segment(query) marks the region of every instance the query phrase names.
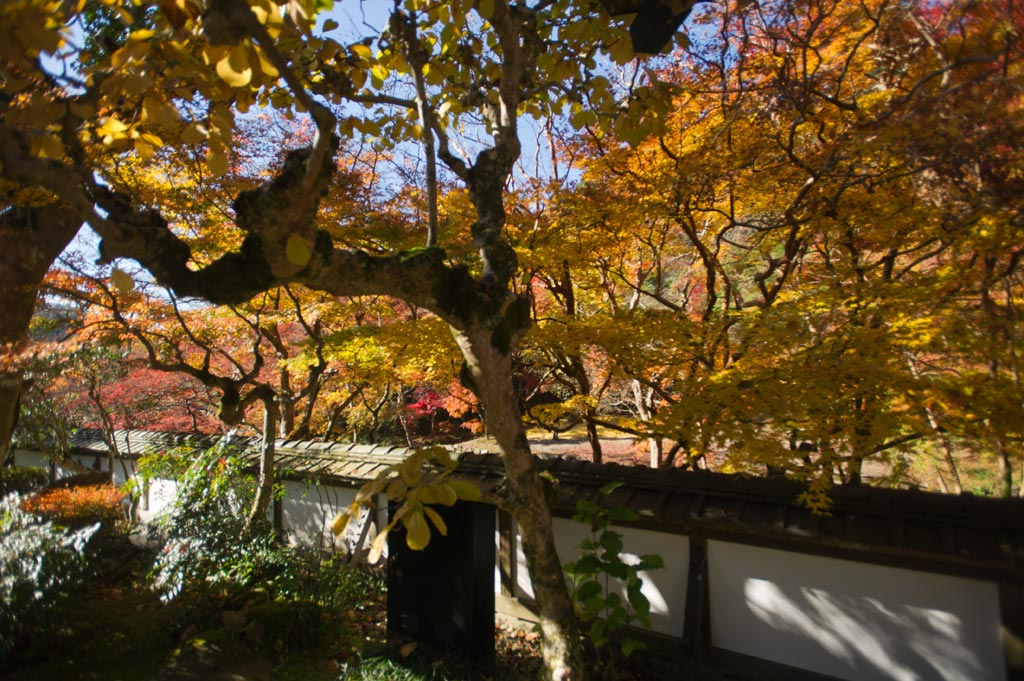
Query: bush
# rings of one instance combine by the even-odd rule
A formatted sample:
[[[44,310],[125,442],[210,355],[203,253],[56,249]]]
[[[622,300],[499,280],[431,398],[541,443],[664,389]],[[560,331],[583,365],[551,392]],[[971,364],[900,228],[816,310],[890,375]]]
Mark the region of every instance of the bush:
[[[157,521],[164,545],[157,557],[153,570],[154,584],[164,602],[170,602],[188,587],[205,593],[216,590],[230,594],[240,592],[260,584],[291,579],[291,551],[277,544],[269,522],[247,529],[245,518],[255,496],[255,481],[236,451],[226,445],[218,445],[198,455],[179,476],[177,498]],[[144,463],[145,468],[156,471],[161,467],[152,460]]]
[[[19,467],[5,467],[2,473],[2,489],[0,489],[0,496],[13,492],[19,493],[23,495],[31,493],[47,484],[50,475],[46,469],[35,467]]]
[[[23,509],[21,495],[11,494],[0,500],[0,658],[6,659],[16,650],[30,650],[43,644],[61,627],[67,603],[84,584],[88,568],[83,553],[85,546],[99,527],[99,523],[68,530]]]
[[[112,485],[91,485],[51,489],[43,491],[25,500],[22,507],[28,512],[45,516],[64,526],[76,528],[99,522],[105,525],[113,525],[124,519],[123,501],[126,495]]]

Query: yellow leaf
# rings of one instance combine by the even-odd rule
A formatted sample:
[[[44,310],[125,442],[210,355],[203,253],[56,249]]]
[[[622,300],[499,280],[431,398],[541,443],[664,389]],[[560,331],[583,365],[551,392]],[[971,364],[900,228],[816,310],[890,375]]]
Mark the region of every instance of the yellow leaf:
[[[400,477],[392,479],[386,490],[386,495],[389,499],[396,500],[402,497],[406,492],[408,488]]]
[[[353,45],[349,48],[352,53],[364,59],[369,60],[372,58],[372,51],[370,47],[361,43],[358,43]]]
[[[400,649],[400,653],[403,658],[406,658],[414,652],[418,645],[416,641],[410,642],[404,645]]]
[[[264,75],[269,78],[276,78],[280,75],[278,69],[271,63],[262,50],[258,50],[259,68]]]
[[[223,45],[215,45],[208,42],[202,46],[202,55],[205,64],[215,64],[228,57],[230,53],[230,48]]]
[[[479,501],[482,497],[481,491],[475,484],[462,480],[449,480],[448,485],[452,488],[459,499],[470,501]]]
[[[450,470],[455,468],[457,464],[452,458],[450,452],[443,447],[435,447],[433,451],[435,460],[441,465]]]
[[[334,536],[339,536],[345,532],[350,522],[352,517],[348,510],[340,512],[334,518],[331,529]]]
[[[422,477],[421,460],[417,457],[413,456],[406,459],[400,466],[399,473],[404,483],[410,487],[416,486],[420,481]]]
[[[228,163],[225,151],[220,146],[211,146],[207,156],[207,165],[211,173],[215,176],[222,176],[227,173],[228,167]]]
[[[57,136],[49,134],[34,135],[31,139],[31,152],[35,155],[42,158],[59,159],[63,157],[64,153],[64,146]]]
[[[483,19],[488,20],[493,16],[494,10],[494,0],[480,0],[476,10]]]
[[[141,137],[134,140],[134,145],[135,149],[140,158],[145,161],[150,159],[155,154],[156,148],[151,144]]]
[[[382,475],[377,478],[363,485],[357,493],[352,507],[354,507],[360,504],[366,503],[381,492],[387,486],[388,480],[387,476]]]
[[[406,527],[406,543],[409,548],[413,550],[422,550],[429,544],[430,538],[430,530],[422,510],[408,514],[403,520]]]
[[[290,234],[286,244],[286,258],[292,264],[298,267],[305,267],[309,262],[312,256],[312,244],[305,238],[297,234]]]
[[[447,527],[441,516],[433,509],[428,506],[424,507],[425,514],[433,523],[442,536],[447,536]]]
[[[217,62],[216,71],[219,76],[232,87],[244,87],[250,83],[252,76],[252,69],[248,62],[248,50],[243,44],[232,46],[227,56]]]
[[[184,128],[181,137],[182,141],[187,144],[197,144],[207,139],[209,133],[204,125],[197,123],[192,123]]]
[[[95,111],[95,109],[92,105],[75,102],[71,102],[68,106],[71,113],[76,117],[84,119],[91,117]]]
[[[115,4],[110,6],[118,15],[121,20],[124,24],[129,26],[133,24],[134,20],[132,16],[124,9],[119,5]]]
[[[113,284],[122,295],[126,295],[134,289],[134,282],[131,276],[125,272],[116,267],[112,270],[111,279]]]
[[[374,86],[379,88],[391,73],[387,68],[379,64],[374,64],[371,68],[371,76]]]
[[[170,104],[152,96],[148,96],[143,99],[142,106],[143,121],[150,122],[165,128],[170,128],[178,124],[179,121],[176,109]]]
[[[114,117],[107,117],[104,122],[96,131],[96,135],[103,137],[109,136],[116,139],[125,136],[124,133],[128,130],[128,126]]]
[[[434,496],[437,503],[446,506],[453,506],[459,498],[454,488],[449,483],[441,483],[435,486]]]
[[[374,538],[367,556],[367,562],[370,564],[376,564],[380,558],[386,545],[388,533],[393,526],[392,522],[380,533]]]

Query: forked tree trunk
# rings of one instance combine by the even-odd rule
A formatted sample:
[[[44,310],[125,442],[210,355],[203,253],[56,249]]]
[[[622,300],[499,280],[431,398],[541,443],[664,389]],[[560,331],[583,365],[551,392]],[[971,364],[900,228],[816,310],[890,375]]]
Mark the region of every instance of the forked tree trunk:
[[[513,387],[511,355],[502,352],[491,343],[491,334],[485,330],[470,330],[466,332],[454,332],[481,400],[486,407],[486,423],[502,452],[510,495],[509,509],[518,523],[530,578],[539,609],[542,644],[548,678],[560,681],[583,679],[587,677],[574,607],[567,588],[561,562],[555,547],[552,518],[543,485],[530,450]]]

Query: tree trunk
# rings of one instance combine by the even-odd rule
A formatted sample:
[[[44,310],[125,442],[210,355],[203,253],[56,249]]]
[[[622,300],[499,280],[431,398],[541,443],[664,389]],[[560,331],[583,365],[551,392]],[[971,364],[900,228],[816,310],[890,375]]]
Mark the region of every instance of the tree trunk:
[[[645,391],[641,383],[634,379],[631,383],[631,388],[637,413],[641,421],[646,425],[653,419],[653,390],[649,388]],[[649,462],[651,468],[660,468],[663,464],[662,458],[663,446],[660,437],[650,436],[648,440]]]
[[[603,451],[597,426],[594,421],[596,414],[596,409],[588,408],[585,414],[586,429],[588,441],[591,447],[593,462],[597,464],[603,463]]]
[[[476,385],[478,395],[486,408],[485,417],[488,428],[502,451],[510,495],[509,508],[519,525],[529,573],[539,610],[543,655],[545,659],[547,679],[566,681],[587,678],[574,607],[568,591],[561,562],[556,550],[549,504],[529,446],[513,387],[511,355],[492,346],[490,333],[482,329],[472,329],[465,332],[453,331],[467,363],[467,368]]]
[[[999,466],[999,483],[998,494],[1002,497],[1009,498],[1013,496],[1013,471],[1011,453],[1007,444],[1003,438],[999,438],[997,450],[997,458]]]
[[[265,410],[263,428],[263,437],[260,454],[260,466],[255,498],[246,525],[247,532],[252,530],[255,524],[266,517],[273,496],[275,477],[275,441],[277,430],[278,411],[276,402],[273,397],[266,397],[262,400]]]
[[[0,352],[12,350],[26,338],[35,305],[38,288],[51,265],[78,231],[80,222],[71,216],[71,212],[56,204],[36,208],[0,207],[0,296],[4,309],[0,319]],[[0,463],[6,461],[15,425],[23,382],[21,371],[0,371]],[[3,473],[0,465],[0,480]]]

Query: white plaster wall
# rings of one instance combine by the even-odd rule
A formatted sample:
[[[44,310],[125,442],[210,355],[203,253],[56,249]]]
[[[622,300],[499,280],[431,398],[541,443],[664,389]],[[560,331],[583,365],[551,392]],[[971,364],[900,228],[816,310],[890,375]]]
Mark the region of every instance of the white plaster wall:
[[[284,481],[285,495],[282,502],[283,523],[290,542],[307,546],[319,546],[323,548],[339,548],[349,551],[355,546],[364,525],[369,519],[369,512],[364,509],[360,518],[352,521],[342,535],[335,538],[330,528],[336,514],[354,502],[357,489],[311,484],[306,482]],[[367,550],[376,533],[372,527],[362,547]]]
[[[626,562],[636,564],[642,554],[658,554],[664,559],[665,568],[641,573],[643,584],[642,591],[651,604],[651,630],[677,637],[682,637],[684,619],[689,560],[689,540],[686,536],[653,532],[648,530],[615,526],[614,530],[622,534],[625,550],[621,555]],[[589,526],[568,519],[554,518],[554,531],[557,550],[563,564],[579,557],[577,547],[589,532]],[[520,540],[517,539],[517,596],[533,598],[533,591]],[[621,596],[626,597],[625,586],[618,580],[613,580]],[[496,591],[500,591],[499,575],[496,568]]]
[[[165,479],[149,479],[147,495],[139,505],[137,511],[138,521],[145,523],[152,522],[167,506],[173,502],[177,495],[177,481]]]
[[[116,486],[122,486],[130,479],[135,477],[136,469],[135,461],[129,460],[115,460],[114,464],[113,483]]]
[[[711,638],[714,646],[853,681],[1005,681],[1005,667],[1000,643],[998,589],[994,583],[709,540]]]
[[[49,465],[49,460],[45,455],[35,452],[23,450],[16,450],[14,454],[14,466],[27,467],[44,468],[48,469]]]

